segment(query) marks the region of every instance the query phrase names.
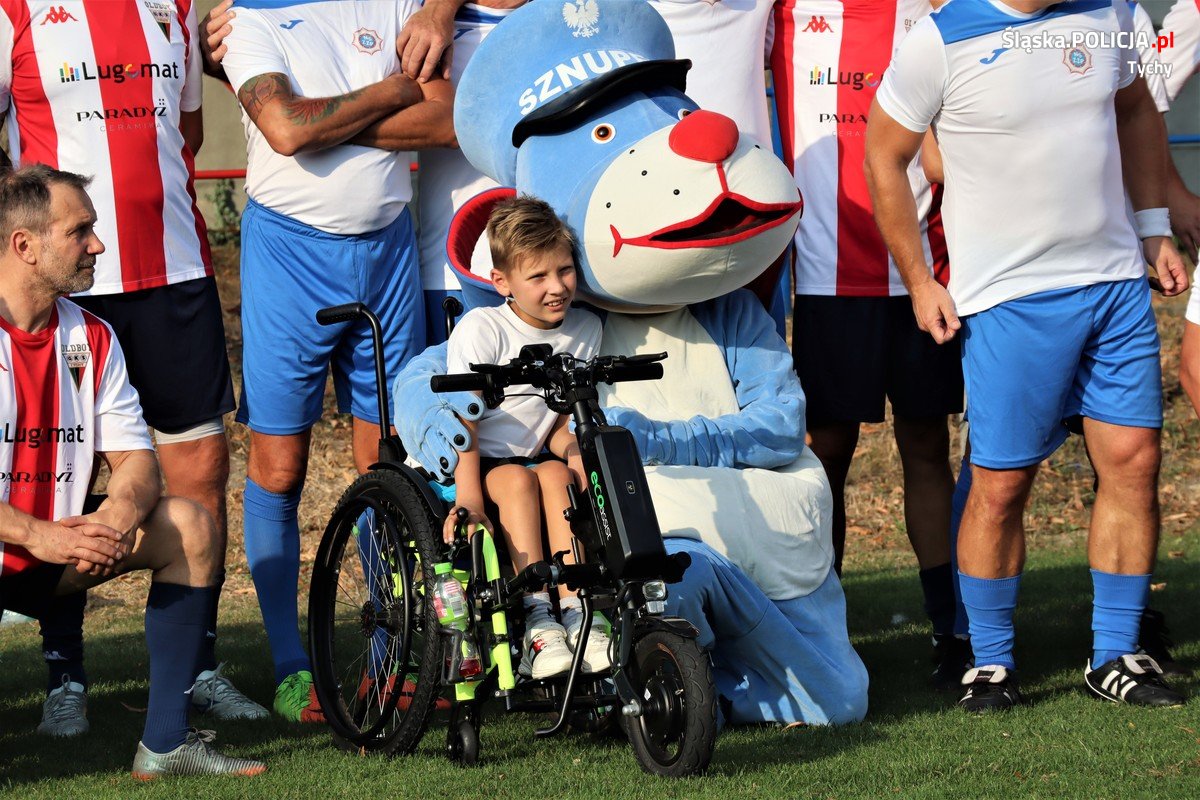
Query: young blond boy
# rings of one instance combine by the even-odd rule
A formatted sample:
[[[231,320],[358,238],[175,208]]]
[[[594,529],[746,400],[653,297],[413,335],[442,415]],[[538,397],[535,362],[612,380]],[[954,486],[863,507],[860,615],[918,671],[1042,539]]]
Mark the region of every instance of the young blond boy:
[[[571,529],[562,512],[568,505],[568,483],[582,484],[582,467],[578,446],[565,415],[554,413],[530,387],[513,386],[499,408],[487,410],[477,423],[463,421],[473,435],[471,445],[461,456],[454,474],[458,500],[444,523],[444,540],[452,541],[458,508],[467,509],[469,525],[480,523],[493,531],[484,509],[486,499],[495,504],[499,513],[499,526],[517,571],[546,558],[541,535],[544,520],[551,553],[571,550]],[[601,322],[592,312],[570,308],[576,290],[575,241],[569,229],[545,202],[525,195],[496,205],[486,226],[493,262],[491,281],[506,301],[501,307],[472,309],[456,326],[448,344],[448,371],[467,372],[471,363],[507,363],[527,344],[549,344],[555,353],[566,352],[584,360],[597,354],[601,338]],[[568,671],[582,622],[579,599],[563,585],[558,587],[564,625],[555,620],[546,588],[525,596],[526,632],[519,672],[538,680]],[[586,673],[609,669],[608,637],[593,625],[582,663]],[[540,458],[544,448],[557,458]]]

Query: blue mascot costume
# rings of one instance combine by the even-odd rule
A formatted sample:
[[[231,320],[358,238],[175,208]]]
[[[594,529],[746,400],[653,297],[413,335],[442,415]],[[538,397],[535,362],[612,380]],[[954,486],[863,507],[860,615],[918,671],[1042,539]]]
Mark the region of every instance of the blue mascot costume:
[[[605,315],[602,353],[668,352],[664,380],[613,385],[601,397],[608,421],[631,429],[646,464],[649,485],[669,552],[688,552],[693,562],[681,583],[671,586],[670,612],[691,620],[711,657],[725,721],[835,724],[861,720],[867,711],[867,675],[847,636],[843,590],[832,568],[830,487],[819,463],[805,445],[803,396],[785,343],[759,302],[741,287],[762,272],[790,243],[803,206],[788,170],[774,155],[741,136],[731,119],[699,108],[683,93],[689,61],[675,61],[672,34],[648,3],[619,0],[542,1],[521,7],[491,33],[472,58],[456,91],[455,125],[461,149],[475,167],[507,187],[477,197],[462,209],[451,228],[448,249],[469,306],[502,302],[486,277],[471,273],[471,261],[492,204],[515,191],[543,198],[564,218],[579,240],[579,294]],[[397,427],[408,450],[430,470],[450,476],[467,433],[455,414],[466,416],[473,395],[433,395],[428,376],[445,371],[444,345],[411,361],[396,381]]]

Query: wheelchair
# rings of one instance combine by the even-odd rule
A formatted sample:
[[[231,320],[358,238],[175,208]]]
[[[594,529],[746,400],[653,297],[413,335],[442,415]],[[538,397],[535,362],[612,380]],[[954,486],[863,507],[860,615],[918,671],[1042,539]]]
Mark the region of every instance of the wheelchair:
[[[535,731],[537,738],[573,731],[624,731],[643,770],[655,775],[680,777],[704,772],[712,757],[716,734],[716,701],[710,662],[696,640],[697,630],[685,620],[664,616],[669,583],[679,582],[690,560],[686,554],[666,554],[637,448],[628,429],[607,425],[598,403],[598,383],[661,378],[663,354],[629,357],[599,356],[585,363],[542,346],[527,346],[507,365],[471,365],[472,373],[433,377],[433,391],[478,391],[490,408],[499,404],[507,387],[534,387],[554,412],[572,414],[588,485],[582,492],[570,485],[567,514],[574,536],[575,563],[564,563],[565,551],[506,576],[493,538],[481,525],[469,532],[460,523],[453,546],[444,544],[440,529],[450,506],[428,474],[407,465],[399,438],[390,434],[379,322],[368,308],[357,303],[320,310],[317,316],[322,325],[363,318],[372,326],[380,419],[380,461],[344,491],[321,539],[312,576],[309,605],[309,641],[315,690],[337,746],[354,753],[410,754],[417,748],[438,710],[447,711],[446,755],[465,766],[478,762],[485,702],[495,698],[506,712],[552,713],[554,722]],[[578,591],[584,624],[568,674],[544,680],[525,679],[514,672],[513,657],[523,637],[522,597],[528,590],[562,584]],[[450,561],[464,587],[469,612],[465,630],[440,626],[433,601],[436,580],[434,565]],[[582,672],[583,656],[596,610],[612,619],[611,671],[592,675]],[[462,667],[466,640],[480,656],[473,675]]]

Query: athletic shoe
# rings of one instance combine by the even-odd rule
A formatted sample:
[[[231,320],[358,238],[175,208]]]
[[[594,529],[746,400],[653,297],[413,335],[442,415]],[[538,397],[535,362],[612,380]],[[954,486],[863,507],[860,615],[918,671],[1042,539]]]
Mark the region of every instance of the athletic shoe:
[[[569,670],[572,660],[572,654],[566,643],[566,633],[562,626],[549,618],[528,628],[525,633],[523,654],[518,668],[521,675],[539,680],[563,674]]]
[[[401,685],[401,689],[396,701],[396,709],[403,711],[408,711],[416,690],[416,683],[406,678]],[[374,690],[376,679],[365,672],[357,690],[357,698],[360,703],[365,702]],[[393,674],[388,678],[386,686],[382,693],[382,699],[375,699],[381,706],[386,703],[390,692],[394,690],[397,675]],[[447,698],[439,696],[435,702],[435,711],[445,711],[450,709],[451,703]]]
[[[324,723],[325,719],[315,692],[311,672],[302,670],[285,677],[277,688],[273,706],[275,711],[286,719],[293,722],[309,722]]]
[[[190,729],[184,744],[165,754],[154,753],[139,742],[131,773],[134,778],[145,781],[152,780],[164,775],[217,775],[221,774],[247,776],[254,776],[266,771],[265,763],[256,760],[228,757],[218,752],[209,745],[215,738],[214,731]]]
[[[968,712],[979,713],[1007,710],[1022,702],[1014,672],[999,664],[969,669],[960,683],[968,689],[957,704]]]
[[[1151,657],[1159,666],[1163,674],[1178,677],[1191,677],[1193,671],[1181,664],[1172,657],[1169,648],[1174,646],[1173,641],[1168,637],[1169,631],[1165,623],[1165,618],[1162,612],[1147,608],[1143,612],[1140,625],[1139,643],[1139,651]]]
[[[601,619],[597,615],[589,632],[581,669],[586,673],[595,673],[607,671],[611,668],[610,646],[611,641],[601,624]],[[571,652],[575,653],[582,628],[582,622],[581,615],[576,615],[578,619],[575,624],[566,628],[567,644]]]
[[[198,675],[191,689],[193,710],[213,715],[217,720],[250,720],[268,718],[269,711],[240,692],[222,672],[225,664],[221,663],[215,670],[205,670]]]
[[[70,680],[69,676],[64,674],[60,688],[53,689],[44,702],[42,719],[36,730],[40,734],[56,737],[71,737],[81,735],[88,732],[90,726],[86,717],[87,707],[87,697],[84,685]]]
[[[1171,689],[1162,677],[1162,670],[1153,658],[1144,653],[1123,655],[1093,669],[1089,660],[1085,676],[1085,682],[1090,691],[1098,697],[1116,703],[1122,702],[1135,705],[1166,707],[1183,705],[1186,699],[1183,695]]]
[[[935,688],[940,691],[956,690],[962,683],[962,679],[966,672],[974,666],[973,652],[968,638],[954,635],[944,635],[934,634],[933,639],[933,660],[935,667],[932,673],[932,681]]]

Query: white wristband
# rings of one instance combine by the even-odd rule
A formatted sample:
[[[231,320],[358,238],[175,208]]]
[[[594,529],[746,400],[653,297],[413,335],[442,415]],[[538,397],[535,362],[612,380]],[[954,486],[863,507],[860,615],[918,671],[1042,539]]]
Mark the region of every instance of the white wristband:
[[[1170,237],[1172,234],[1168,209],[1164,207],[1140,210],[1134,213],[1135,228],[1139,239],[1144,239],[1154,237]]]

